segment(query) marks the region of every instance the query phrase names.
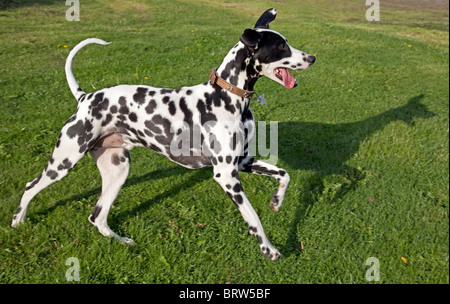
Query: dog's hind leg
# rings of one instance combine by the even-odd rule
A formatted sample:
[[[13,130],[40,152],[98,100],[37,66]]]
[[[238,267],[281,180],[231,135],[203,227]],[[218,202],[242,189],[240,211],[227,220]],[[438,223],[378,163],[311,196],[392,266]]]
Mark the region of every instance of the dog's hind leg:
[[[130,162],[129,151],[123,148],[100,148],[90,152],[96,162],[102,178],[102,190],[101,195],[92,213],[88,218],[91,223],[96,226],[101,234],[107,237],[112,237],[122,243],[130,245],[135,245],[134,241],[129,238],[121,237],[112,231],[107,224],[107,219],[109,211],[127,177],[129,172]]]
[[[62,131],[51,158],[47,165],[39,176],[32,181],[26,184],[26,188],[21,200],[20,205],[13,217],[11,226],[16,228],[20,224],[24,222],[29,204],[34,197],[41,191],[53,183],[60,180],[68,174],[79,160],[85,155],[85,150],[89,148],[89,143],[84,144],[87,147],[81,147],[76,137],[70,138],[67,133],[70,128],[69,124],[66,124]]]

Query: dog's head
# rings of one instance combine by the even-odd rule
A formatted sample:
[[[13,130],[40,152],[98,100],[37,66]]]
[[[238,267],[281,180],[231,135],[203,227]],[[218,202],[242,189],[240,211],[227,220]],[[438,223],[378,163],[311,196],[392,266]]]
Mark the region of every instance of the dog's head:
[[[306,53],[290,46],[286,38],[278,32],[269,29],[269,23],[275,19],[277,13],[276,9],[270,9],[264,12],[256,23],[254,29],[246,29],[239,40],[248,48],[252,55],[255,62],[255,68],[261,76],[265,76],[283,85],[288,89],[294,88],[297,84],[296,80],[287,69],[298,70],[303,70],[309,68],[315,61],[315,56]]]

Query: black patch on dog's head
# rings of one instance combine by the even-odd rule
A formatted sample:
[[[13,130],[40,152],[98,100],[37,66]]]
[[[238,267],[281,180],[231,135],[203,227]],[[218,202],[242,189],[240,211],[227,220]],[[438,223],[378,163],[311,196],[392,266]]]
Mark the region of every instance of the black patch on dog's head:
[[[259,46],[255,55],[255,59],[257,59],[262,63],[269,63],[278,61],[284,58],[288,58],[292,56],[292,53],[287,42],[283,37],[276,33],[269,31],[261,31],[262,37],[259,42]]]

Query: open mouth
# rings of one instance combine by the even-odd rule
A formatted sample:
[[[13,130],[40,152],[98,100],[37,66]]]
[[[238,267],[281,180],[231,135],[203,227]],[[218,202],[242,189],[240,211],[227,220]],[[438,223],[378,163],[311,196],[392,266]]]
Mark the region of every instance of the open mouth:
[[[292,89],[293,88],[297,85],[297,81],[296,80],[286,68],[283,68],[279,67],[274,69],[274,75],[283,82],[284,86],[288,89]]]

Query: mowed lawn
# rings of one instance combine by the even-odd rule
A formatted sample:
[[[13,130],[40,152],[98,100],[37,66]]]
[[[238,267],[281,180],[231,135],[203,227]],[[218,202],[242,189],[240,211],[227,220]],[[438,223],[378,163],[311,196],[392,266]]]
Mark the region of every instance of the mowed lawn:
[[[67,22],[65,1],[18,1],[2,0],[0,9],[0,283],[67,283],[68,258],[79,259],[79,283],[449,283],[449,41],[447,1],[382,1],[379,22],[367,22],[365,1],[231,1],[201,0],[190,1],[110,0],[81,1],[80,21]],[[15,230],[9,226],[26,184],[40,174],[50,158],[61,128],[78,107],[66,83],[64,65],[70,49],[83,39],[94,37],[113,42],[109,46],[90,45],[80,52],[74,62],[74,73],[81,87],[88,92],[119,84],[142,84],[171,89],[207,82],[210,69],[218,66],[246,28],[252,28],[261,13],[271,7],[276,7],[279,15],[270,27],[287,37],[291,45],[317,57],[316,63],[309,70],[292,72],[300,84],[291,91],[268,79],[261,78],[255,87],[258,94],[265,94],[267,105],[251,102],[256,121],[278,121],[278,165],[289,172],[291,181],[284,204],[277,214],[269,208],[271,195],[278,185],[274,179],[242,173],[240,177],[247,195],[259,215],[268,237],[285,258],[275,262],[261,256],[256,238],[252,236],[236,207],[213,179],[211,169],[189,171],[144,148],[132,149],[130,175],[109,215],[109,226],[121,235],[133,238],[138,246],[125,246],[104,237],[87,220],[101,193],[101,179],[90,155],[83,158],[68,176],[41,192],[31,203],[25,224]],[[379,262],[379,281],[368,281],[373,275],[374,260]]]

